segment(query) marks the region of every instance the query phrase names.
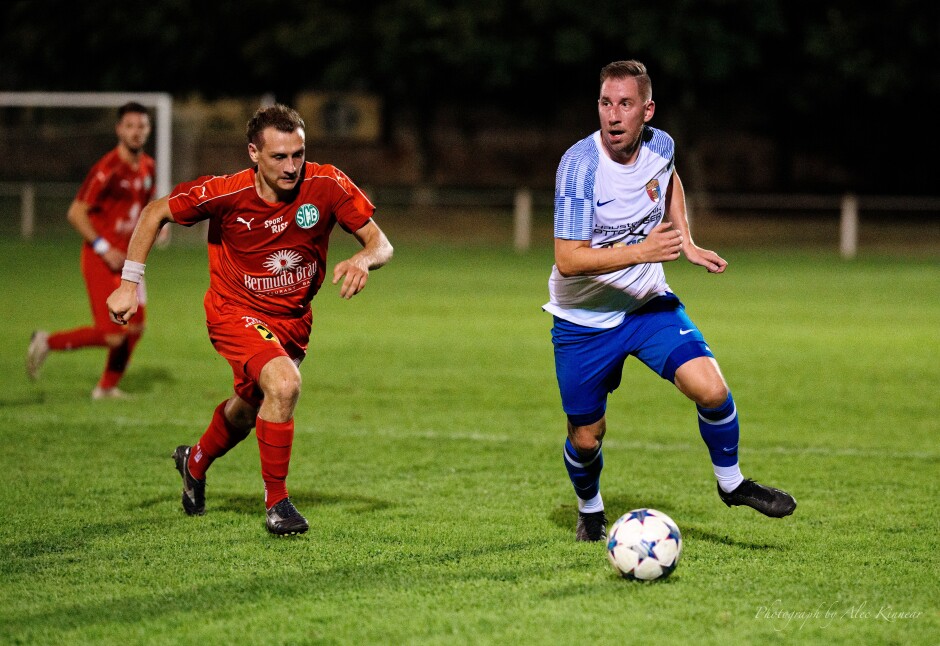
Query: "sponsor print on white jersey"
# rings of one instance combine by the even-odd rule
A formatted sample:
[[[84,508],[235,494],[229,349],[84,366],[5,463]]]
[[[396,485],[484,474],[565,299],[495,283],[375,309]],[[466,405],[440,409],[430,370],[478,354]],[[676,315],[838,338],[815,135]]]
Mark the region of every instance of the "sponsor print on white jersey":
[[[674,141],[663,131],[647,126],[636,162],[630,165],[615,163],[603,152],[599,131],[575,144],[562,157],[556,177],[554,236],[558,238],[573,240],[588,240],[593,248],[633,245],[643,241],[652,229],[662,221],[665,214],[664,197],[671,181],[674,163]],[[610,328],[619,324],[626,314],[669,290],[661,263],[647,263],[596,276],[562,276],[554,266],[549,281],[550,301],[542,308],[554,315],[577,324],[597,328]]]

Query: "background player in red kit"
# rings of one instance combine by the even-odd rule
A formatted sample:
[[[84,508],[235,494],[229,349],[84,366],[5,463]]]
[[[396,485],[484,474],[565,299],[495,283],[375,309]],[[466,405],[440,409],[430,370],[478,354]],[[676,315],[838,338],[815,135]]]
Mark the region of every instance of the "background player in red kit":
[[[307,348],[311,324],[310,302],[323,282],[330,233],[336,223],[356,237],[363,249],[334,266],[332,284],[341,282],[340,296],[349,299],[365,287],[370,270],[383,266],[392,256],[392,246],[372,218],[374,206],[349,178],[334,167],[305,161],[305,125],[294,109],[277,105],[258,110],[247,125],[248,154],[256,166],[232,175],[204,177],[178,185],[169,196],[158,199],[145,208],[130,243],[120,286],[106,301],[112,316],[117,323],[128,323],[138,309],[137,288],[145,269],[143,264],[163,223],[172,222],[188,226],[207,218],[210,284],[204,300],[210,339],[218,353],[230,362],[234,375],[234,396],[219,404],[206,431],[194,446],[178,446],[173,456],[183,481],[182,505],[188,515],[202,515],[205,510],[205,474],[212,461],[226,453],[256,428],[265,492],[268,531],[280,535],[304,533],[309,524],[289,500],[286,483],[294,431],[293,411],[300,394],[301,378],[298,368]]]
[[[35,380],[50,351],[72,350],[87,347],[105,347],[109,349],[104,371],[92,394],[93,399],[124,397],[118,385],[125,372],[132,353],[142,334],[145,319],[144,306],[146,300],[143,282],[138,285],[140,308],[135,324],[121,327],[110,320],[105,298],[121,283],[120,274],[130,238],[143,208],[152,198],[154,183],[154,159],[142,151],[152,129],[146,107],[138,103],[131,102],[119,107],[116,129],[118,144],[91,168],[68,211],[67,219],[84,239],[81,255],[81,267],[90,300],[94,325],[51,333],[41,330],[34,331],[27,353],[27,374]]]

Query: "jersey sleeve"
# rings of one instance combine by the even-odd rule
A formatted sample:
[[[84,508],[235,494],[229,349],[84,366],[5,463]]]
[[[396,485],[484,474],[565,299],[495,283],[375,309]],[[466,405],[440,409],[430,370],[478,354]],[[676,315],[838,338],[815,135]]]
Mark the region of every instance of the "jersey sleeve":
[[[675,144],[673,139],[669,134],[662,130],[648,126],[646,126],[646,131],[644,134],[645,144],[650,150],[664,159],[671,164],[674,164],[675,150]]]
[[[594,211],[593,202],[594,181],[599,161],[597,150],[590,136],[572,147],[563,156],[557,170],[554,209],[554,237],[571,240],[590,240],[592,235]]]
[[[154,181],[156,172],[155,165],[155,161],[153,158],[147,157],[146,170],[146,174],[148,177],[147,183],[145,186],[144,205],[153,200],[156,187]]]
[[[335,184],[333,209],[338,223],[346,232],[355,232],[369,222],[375,211],[375,207],[364,193],[341,171],[335,168],[330,168]]]
[[[211,213],[208,206],[217,195],[210,183],[219,177],[213,176],[203,176],[194,180],[179,184],[172,190],[168,201],[170,210],[175,222],[184,226],[191,226],[210,217]]]

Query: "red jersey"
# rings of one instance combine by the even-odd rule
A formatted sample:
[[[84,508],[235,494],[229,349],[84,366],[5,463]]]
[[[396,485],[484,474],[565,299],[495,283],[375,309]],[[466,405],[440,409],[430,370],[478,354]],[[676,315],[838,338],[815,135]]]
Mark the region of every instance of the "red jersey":
[[[290,202],[268,203],[259,196],[255,187],[255,169],[251,168],[232,175],[203,177],[176,186],[169,197],[169,206],[175,222],[187,226],[209,218],[208,248],[209,252],[210,288],[228,301],[240,304],[262,313],[293,316],[303,315],[323,281],[330,234],[336,223],[353,233],[369,222],[375,207],[347,176],[333,166],[306,162],[295,196]]]
[[[89,217],[96,232],[114,247],[126,252],[131,237],[142,209],[153,198],[155,165],[153,158],[145,153],[140,154],[138,166],[134,168],[121,159],[117,147],[100,159],[90,170],[79,190],[75,199],[89,204]]]

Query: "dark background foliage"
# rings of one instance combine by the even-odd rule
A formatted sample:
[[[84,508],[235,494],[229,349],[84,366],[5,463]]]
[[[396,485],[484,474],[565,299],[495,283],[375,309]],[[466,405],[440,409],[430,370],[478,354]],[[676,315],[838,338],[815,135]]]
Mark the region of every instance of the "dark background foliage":
[[[282,102],[305,90],[358,90],[382,97],[386,123],[407,119],[433,127],[445,112],[473,128],[471,115],[493,110],[526,127],[571,128],[572,141],[597,126],[592,104],[597,92],[597,71],[610,60],[638,57],[650,67],[659,116],[689,145],[713,132],[738,132],[772,141],[776,156],[791,162],[778,164],[774,184],[780,190],[847,190],[879,194],[935,194],[933,151],[920,151],[925,142],[936,142],[940,86],[937,59],[940,25],[938,4],[928,0],[893,0],[868,9],[848,1],[722,0],[597,0],[587,3],[568,0],[391,0],[370,4],[347,0],[294,2],[198,3],[170,0],[141,4],[103,0],[5,2],[0,9],[0,90],[163,91],[182,96],[196,93],[209,99],[271,92]],[[838,169],[838,188],[829,176],[814,187],[811,173],[798,173],[793,158],[807,156]]]

